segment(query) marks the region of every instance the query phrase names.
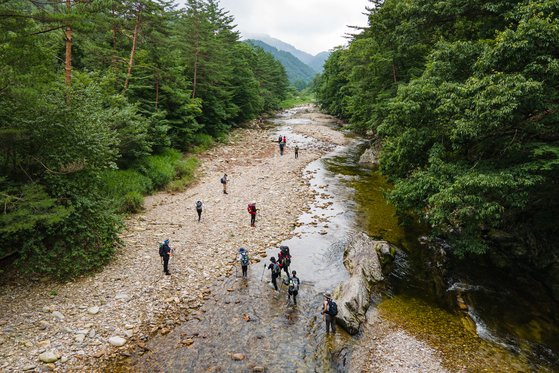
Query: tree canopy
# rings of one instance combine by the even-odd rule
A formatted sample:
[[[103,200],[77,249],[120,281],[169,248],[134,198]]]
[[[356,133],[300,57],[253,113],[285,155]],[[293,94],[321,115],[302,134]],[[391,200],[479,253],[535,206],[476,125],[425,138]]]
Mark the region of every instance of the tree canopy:
[[[181,10],[167,0],[91,1],[49,1],[7,0],[0,3],[0,194],[4,206],[0,214],[0,259],[15,252],[19,254],[16,263],[21,268],[62,277],[74,275],[106,263],[117,244],[121,212],[117,199],[124,198],[133,202],[143,194],[171,180],[175,172],[170,163],[179,161],[178,152],[171,150],[190,151],[225,135],[231,128],[277,108],[286,95],[288,84],[285,70],[270,54],[241,42],[232,17],[214,0],[189,0]],[[194,164],[190,161],[179,174]]]
[[[369,12],[369,25],[353,37],[348,47],[337,49],[326,63],[324,74],[316,79],[317,98],[324,109],[348,120],[358,132],[374,131],[382,138],[380,168],[395,185],[388,194],[401,213],[412,213],[431,226],[434,234],[449,239],[453,252],[459,255],[490,253],[506,246],[510,258],[520,257],[539,268],[555,268],[554,283],[559,284],[558,258],[559,166],[559,2],[551,0],[500,0],[482,1],[460,0],[388,0],[372,2]]]

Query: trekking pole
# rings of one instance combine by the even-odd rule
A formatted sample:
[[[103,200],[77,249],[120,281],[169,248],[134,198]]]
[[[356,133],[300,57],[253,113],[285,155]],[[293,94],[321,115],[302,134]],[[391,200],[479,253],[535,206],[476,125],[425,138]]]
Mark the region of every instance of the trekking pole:
[[[262,283],[264,273],[266,268],[266,263],[264,263],[264,266],[263,271],[261,277],[261,281]]]

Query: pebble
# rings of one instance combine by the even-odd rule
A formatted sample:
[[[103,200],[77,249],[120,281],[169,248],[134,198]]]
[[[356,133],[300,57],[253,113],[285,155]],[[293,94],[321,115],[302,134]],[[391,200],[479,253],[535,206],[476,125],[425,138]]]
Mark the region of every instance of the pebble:
[[[66,356],[63,356],[60,360],[61,363],[65,363],[70,359]]]
[[[232,355],[232,359],[236,361],[241,361],[245,359],[245,355],[241,353],[236,353]]]
[[[124,300],[128,298],[128,295],[124,293],[117,293],[115,297],[115,299],[120,300]]]
[[[49,346],[50,346],[51,343],[50,340],[45,340],[37,342],[37,347],[40,348],[45,348]]]
[[[65,318],[63,314],[61,312],[57,311],[53,311],[52,314],[55,318],[59,320],[63,320]]]
[[[86,335],[84,334],[77,334],[75,338],[75,341],[79,344],[83,343],[83,342],[85,339]]]
[[[123,338],[118,336],[113,336],[108,339],[108,342],[112,345],[117,347],[121,347],[122,346],[126,343],[126,339]]]
[[[52,363],[57,361],[60,357],[59,355],[52,351],[48,351],[41,353],[39,356],[39,360],[45,363]]]
[[[26,371],[30,371],[35,369],[36,367],[37,366],[32,364],[30,365],[24,366],[23,370]]]
[[[98,306],[94,306],[89,308],[88,307],[87,312],[92,315],[97,315],[95,314],[99,313],[100,309]]]
[[[263,372],[265,371],[265,367],[261,366],[254,366],[252,370],[254,372]]]

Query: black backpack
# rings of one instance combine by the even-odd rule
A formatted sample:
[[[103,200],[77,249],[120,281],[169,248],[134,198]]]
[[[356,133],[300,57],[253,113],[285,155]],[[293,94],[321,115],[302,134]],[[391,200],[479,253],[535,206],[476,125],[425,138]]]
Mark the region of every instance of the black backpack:
[[[202,203],[201,201],[197,201],[196,204],[196,209],[198,210],[202,210]]]
[[[226,183],[225,179],[223,176],[220,180],[221,183],[224,184]]]
[[[159,249],[159,254],[162,258],[165,254],[165,246],[164,244],[160,244]]]
[[[332,299],[328,300],[328,308],[327,313],[331,316],[336,316],[338,313],[337,305]]]
[[[273,263],[272,272],[274,275],[278,275],[281,274],[281,269],[280,267],[277,263]]]

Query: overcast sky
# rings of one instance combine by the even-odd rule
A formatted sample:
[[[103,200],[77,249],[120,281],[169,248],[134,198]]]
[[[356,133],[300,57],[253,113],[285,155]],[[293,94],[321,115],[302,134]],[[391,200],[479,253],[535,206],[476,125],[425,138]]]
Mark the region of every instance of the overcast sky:
[[[240,33],[264,33],[293,45],[299,49],[312,54],[331,49],[336,46],[345,44],[344,34],[349,31],[347,25],[362,26],[367,25],[367,18],[363,13],[369,4],[368,0],[220,0],[221,7],[229,11],[235,17]]]

